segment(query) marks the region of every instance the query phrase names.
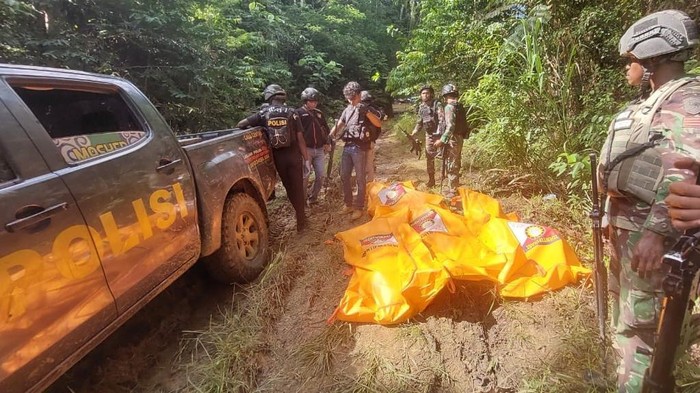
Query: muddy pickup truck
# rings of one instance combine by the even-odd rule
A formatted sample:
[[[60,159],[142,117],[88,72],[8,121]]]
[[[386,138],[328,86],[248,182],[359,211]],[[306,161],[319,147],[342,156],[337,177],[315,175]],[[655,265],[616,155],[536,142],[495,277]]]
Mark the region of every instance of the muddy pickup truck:
[[[227,282],[252,280],[262,271],[269,257],[266,203],[274,188],[277,176],[261,129],[215,131],[177,138],[153,105],[134,85],[120,78],[66,70],[0,64],[0,392],[41,391],[201,258],[216,279]]]

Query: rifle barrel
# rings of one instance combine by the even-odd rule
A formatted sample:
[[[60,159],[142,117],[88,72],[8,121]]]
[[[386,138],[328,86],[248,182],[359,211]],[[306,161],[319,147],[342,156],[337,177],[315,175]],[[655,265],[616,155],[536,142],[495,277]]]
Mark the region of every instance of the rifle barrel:
[[[596,314],[598,321],[599,335],[604,344],[606,340],[606,322],[608,310],[607,303],[607,271],[603,259],[603,244],[601,222],[602,216],[601,211],[600,196],[598,191],[597,172],[597,156],[594,152],[589,155],[591,165],[592,197],[592,208],[589,216],[592,221],[592,226],[594,249],[594,258],[595,262],[594,271],[594,279],[596,303]]]

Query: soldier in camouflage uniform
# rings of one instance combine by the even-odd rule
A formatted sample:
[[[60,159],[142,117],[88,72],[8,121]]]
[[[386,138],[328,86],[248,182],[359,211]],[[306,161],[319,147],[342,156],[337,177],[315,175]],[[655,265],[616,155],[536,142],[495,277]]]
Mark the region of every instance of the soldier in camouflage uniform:
[[[414,137],[421,130],[425,132],[425,150],[427,165],[427,171],[429,179],[426,187],[433,187],[435,184],[435,159],[438,154],[439,149],[433,145],[440,139],[441,132],[439,125],[442,121],[443,111],[442,106],[439,101],[434,98],[434,89],[429,84],[421,87],[420,93],[421,101],[418,108],[416,124],[410,136]]]
[[[674,168],[674,163],[688,156],[700,159],[700,80],[684,76],[684,62],[691,56],[691,49],[698,44],[697,27],[684,12],[669,10],[652,14],[639,20],[629,28],[620,40],[620,54],[628,59],[627,76],[629,84],[641,86],[642,97],[616,116],[612,124],[601,154],[599,181],[607,194],[607,216],[612,249],[610,287],[613,302],[612,327],[620,363],[618,369],[618,388],[620,392],[641,392],[644,374],[650,363],[650,354],[654,348],[654,336],[663,295],[661,284],[664,274],[661,261],[664,254],[673,244],[680,234],[672,227],[665,199],[672,182],[696,177],[691,170]]]
[[[443,156],[443,160],[446,160],[448,180],[448,188],[445,194],[446,198],[451,198],[455,196],[459,185],[459,179],[461,167],[461,156],[464,136],[456,132],[457,118],[457,109],[459,93],[456,87],[452,84],[446,84],[442,89],[442,95],[445,101],[444,114],[444,131],[438,140],[433,143],[434,148],[439,149],[444,148]]]
[[[665,200],[669,208],[669,215],[671,218],[673,227],[679,231],[691,230],[700,228],[700,185],[696,184],[691,179],[688,181],[681,181],[672,183],[669,187],[669,194]],[[695,173],[700,173],[700,163],[691,158],[684,160],[680,160],[674,165],[680,169],[686,169],[691,170]]]

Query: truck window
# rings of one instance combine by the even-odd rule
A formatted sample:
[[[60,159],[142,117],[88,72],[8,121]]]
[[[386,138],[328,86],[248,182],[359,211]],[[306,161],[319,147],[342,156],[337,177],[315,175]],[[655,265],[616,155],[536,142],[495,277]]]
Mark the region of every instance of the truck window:
[[[13,86],[14,90],[29,108],[51,137],[67,164],[74,164],[121,150],[144,139],[147,133],[117,91],[88,91],[48,86]]]
[[[5,159],[3,154],[4,153],[0,152],[0,184],[14,180],[16,176]]]

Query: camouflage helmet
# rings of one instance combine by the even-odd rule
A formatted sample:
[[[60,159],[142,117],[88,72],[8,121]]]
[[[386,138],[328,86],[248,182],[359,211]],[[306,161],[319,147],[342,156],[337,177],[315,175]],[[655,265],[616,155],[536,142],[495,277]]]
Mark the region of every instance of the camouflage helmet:
[[[698,45],[699,40],[697,27],[693,21],[686,13],[676,10],[665,10],[648,15],[639,20],[629,27],[619,42],[619,51],[621,56],[633,56],[638,59],[642,60],[664,55],[677,54],[670,58],[675,61],[684,61],[690,58],[690,49]]]
[[[320,94],[320,92],[316,89],[312,87],[308,87],[302,91],[301,96],[302,101],[318,101]]]
[[[361,102],[363,102],[367,103],[373,101],[373,97],[369,91],[365,90],[364,90],[360,92]]]
[[[343,94],[346,99],[350,99],[356,95],[360,94],[361,90],[359,83],[355,81],[351,81],[346,84],[343,89]]]
[[[432,96],[433,94],[434,96],[434,90],[432,86],[430,85],[424,85],[420,87],[419,94],[423,92],[424,90],[428,90]]]
[[[447,95],[452,95],[459,96],[459,92],[454,84],[449,83],[449,84],[444,85],[442,89],[441,94],[443,97]]]
[[[263,93],[264,99],[265,101],[269,101],[273,96],[280,95],[286,95],[286,92],[280,85],[276,84],[270,84],[264,89]]]

